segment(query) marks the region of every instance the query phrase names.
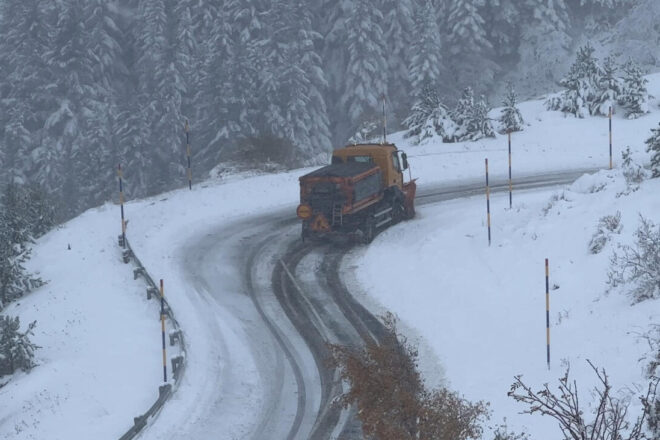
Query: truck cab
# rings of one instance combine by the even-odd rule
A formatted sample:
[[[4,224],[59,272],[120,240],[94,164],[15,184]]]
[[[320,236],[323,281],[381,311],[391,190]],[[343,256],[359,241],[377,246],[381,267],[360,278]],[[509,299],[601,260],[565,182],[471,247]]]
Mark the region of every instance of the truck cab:
[[[373,163],[381,168],[384,189],[385,188],[395,186],[402,188],[403,184],[403,172],[405,168],[403,166],[402,151],[398,150],[394,144],[361,144],[357,145],[351,145],[338,149],[333,152],[331,164],[341,163],[360,162]]]

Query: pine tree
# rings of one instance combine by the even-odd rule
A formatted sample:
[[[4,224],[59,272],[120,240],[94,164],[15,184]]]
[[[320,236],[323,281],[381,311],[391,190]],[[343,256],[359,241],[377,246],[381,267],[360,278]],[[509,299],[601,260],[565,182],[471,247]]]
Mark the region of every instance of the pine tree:
[[[182,28],[191,24],[175,16],[171,3],[161,0],[149,0],[140,3],[139,17],[142,25],[138,30],[137,46],[139,66],[140,98],[145,109],[145,121],[150,135],[145,146],[149,151],[149,168],[140,172],[148,172],[149,176],[147,192],[151,194],[172,187],[175,181],[183,182],[185,173],[184,162],[185,154],[182,147],[183,129],[185,118],[183,113],[184,99],[187,89],[186,76],[182,64],[178,62],[180,53],[186,50],[176,39],[182,32]]]
[[[434,88],[440,83],[442,62],[442,50],[440,36],[440,31],[437,20],[437,12],[433,3],[431,0],[424,0],[417,8],[415,15],[414,26],[415,30],[411,48],[410,75],[413,92],[416,96],[423,93],[423,89],[427,86]]]
[[[35,165],[45,154],[43,145],[37,131],[44,123],[48,114],[56,105],[52,90],[53,76],[48,64],[47,54],[53,49],[51,35],[54,9],[53,3],[36,0],[8,0],[0,3],[0,29],[2,33],[0,40],[0,76],[2,80],[0,87],[0,131],[3,147],[0,152],[0,162],[5,170],[11,170],[13,177],[24,181],[34,175]],[[60,158],[53,154],[47,163],[51,165]],[[43,181],[55,181],[54,176],[49,175]],[[50,168],[42,167],[42,174],[47,174]]]
[[[603,63],[602,74],[598,86],[598,90],[596,98],[592,104],[591,114],[608,115],[611,107],[613,109],[615,104],[618,100],[622,87],[621,81],[617,76],[617,72],[618,68],[615,60],[613,56],[608,56]]]
[[[651,166],[652,178],[656,178],[660,177],[660,128],[651,129],[652,136],[645,141],[647,148],[647,152],[651,153]]]
[[[232,32],[231,41],[232,54],[230,71],[229,75],[231,92],[228,97],[230,108],[231,119],[239,130],[241,136],[249,136],[256,135],[259,130],[266,126],[263,116],[265,105],[263,101],[263,75],[266,70],[265,61],[266,57],[262,43],[268,39],[267,31],[268,27],[265,21],[269,3],[263,0],[229,0],[226,5],[227,20]],[[230,134],[232,129],[228,127]]]
[[[381,9],[383,13],[383,37],[385,42],[388,71],[388,103],[393,106],[392,113],[405,112],[410,108],[410,92],[412,79],[409,74],[409,67],[411,63],[411,58],[415,52],[410,50],[416,35],[413,21],[415,6],[415,0],[381,0]],[[379,7],[379,3],[373,3],[375,7]],[[394,119],[388,115],[388,120]]]
[[[472,115],[475,105],[473,88],[468,87],[463,90],[462,95],[459,99],[456,106],[450,114],[452,119],[457,124],[457,129],[455,133],[455,141],[461,141],[466,139],[469,134],[469,126],[472,119]]]
[[[489,18],[485,22],[485,27],[487,39],[492,45],[497,55],[498,59],[515,59],[518,54],[518,50],[520,43],[521,25],[523,9],[521,2],[514,0],[485,0],[481,16]]]
[[[327,84],[321,68],[321,61],[314,47],[314,42],[320,38],[319,34],[313,30],[311,16],[305,2],[300,0],[274,1],[268,24],[272,30],[271,36],[267,43],[268,48],[266,74],[263,80],[265,94],[267,131],[298,146],[298,151],[309,160],[317,155],[329,152],[331,148],[329,137],[328,122],[325,101],[322,93]]]
[[[44,284],[42,280],[27,273],[23,265],[29,258],[31,252],[29,246],[33,241],[30,233],[33,228],[27,216],[29,212],[29,202],[26,198],[24,192],[14,183],[10,182],[5,187],[2,195],[0,215],[0,310],[9,302]]]
[[[107,186],[108,180],[103,182],[98,173],[104,171],[97,168],[105,152],[110,151],[107,141],[106,117],[99,120],[95,119],[100,112],[105,110],[105,101],[109,93],[102,83],[97,83],[96,69],[98,65],[93,50],[98,49],[97,42],[92,40],[86,24],[87,13],[93,12],[94,8],[87,9],[85,0],[65,0],[57,5],[57,25],[53,37],[55,49],[49,55],[49,62],[53,67],[56,95],[60,100],[60,108],[53,112],[46,123],[46,142],[60,142],[61,157],[58,171],[62,173],[60,186],[65,204],[64,211],[69,215],[73,215],[97,201],[99,196]],[[93,145],[89,142],[92,137],[97,144]]]
[[[28,222],[28,232],[30,236],[36,239],[42,236],[55,226],[56,214],[56,210],[53,201],[46,191],[39,185],[32,184],[23,188],[25,195],[25,203],[23,208]]]
[[[503,102],[503,108],[499,119],[501,130],[501,132],[506,133],[522,131],[524,122],[520,111],[517,107],[517,96],[512,83],[508,83],[506,95]]]
[[[566,31],[569,26],[569,18],[568,9],[564,0],[527,0],[527,6],[531,12],[534,20],[547,30],[551,30]]]
[[[643,75],[641,69],[634,61],[630,60],[621,67],[624,74],[622,80],[623,84],[621,94],[619,97],[619,103],[627,108],[626,116],[630,119],[634,119],[649,112],[648,107],[648,101],[650,97],[646,88],[648,81]]]
[[[341,103],[347,111],[348,117],[353,126],[357,126],[363,119],[367,119],[377,112],[383,95],[387,96],[387,65],[385,61],[385,49],[383,45],[383,35],[381,26],[383,19],[381,12],[369,0],[355,0],[352,13],[346,20],[346,43],[348,50],[347,66],[344,76],[344,85],[341,97]]]
[[[426,85],[423,89],[418,99],[412,108],[409,116],[405,119],[403,123],[408,129],[405,135],[406,139],[412,137],[417,144],[426,139],[435,136],[440,136],[444,142],[453,142],[454,138],[454,134],[457,128],[441,98],[436,88],[430,85]]]
[[[451,113],[451,118],[457,126],[454,136],[454,141],[474,141],[486,137],[494,137],[495,133],[488,115],[490,109],[484,97],[482,95],[479,100],[475,102],[474,93],[471,87],[467,87],[458,101],[456,108]]]
[[[19,317],[0,316],[0,376],[13,374],[18,369],[25,371],[30,371],[36,364],[34,360],[35,354],[35,349],[41,348],[30,341],[30,336],[33,336],[33,331],[36,325],[36,320],[29,324],[25,332],[20,332],[20,322]]]
[[[492,83],[498,67],[489,56],[493,46],[487,39],[484,19],[480,14],[476,4],[471,0],[450,0],[448,9],[447,28],[449,32],[447,39],[447,48],[450,54],[450,59],[456,81],[462,83],[475,83],[479,81],[486,84]]]
[[[572,114],[580,118],[583,118],[591,114],[591,109],[598,96],[598,89],[601,82],[602,74],[602,70],[598,64],[597,59],[593,56],[595,49],[589,44],[579,48],[575,61],[572,65],[567,76],[559,82],[566,89],[557,102],[551,101],[549,107],[553,109]]]
[[[468,140],[474,141],[486,137],[495,137],[495,132],[492,126],[491,120],[489,116],[490,109],[491,109],[484,95],[482,95],[475,105],[471,115],[471,120],[468,126]]]
[[[197,163],[212,163],[217,164],[220,160],[220,152],[227,144],[229,140],[237,136],[241,129],[235,121],[231,109],[231,102],[236,93],[231,87],[231,60],[234,55],[232,48],[232,31],[227,13],[224,9],[220,10],[210,9],[210,17],[204,16],[204,21],[208,21],[203,30],[199,30],[204,36],[199,52],[205,54],[201,62],[198,91],[194,94],[197,112],[195,118],[200,128],[196,134],[195,139],[196,147],[193,151],[193,160]]]

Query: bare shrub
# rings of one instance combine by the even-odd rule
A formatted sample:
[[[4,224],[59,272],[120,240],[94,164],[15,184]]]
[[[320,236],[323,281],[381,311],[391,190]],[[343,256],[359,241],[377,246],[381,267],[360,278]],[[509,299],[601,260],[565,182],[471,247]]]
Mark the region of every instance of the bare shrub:
[[[480,422],[487,414],[487,405],[481,402],[472,404],[453,392],[443,389],[431,391],[426,389],[418,371],[417,350],[408,343],[405,338],[397,334],[395,318],[389,313],[384,319],[386,331],[380,343],[370,342],[364,347],[349,347],[337,345],[330,345],[332,356],[330,363],[341,370],[341,378],[350,384],[350,388],[341,398],[341,404],[345,407],[356,405],[365,438],[384,440],[462,440],[478,438],[482,432]]]
[[[635,303],[654,298],[660,297],[660,227],[656,228],[654,223],[640,215],[640,225],[635,234],[636,241],[634,246],[623,245],[619,247],[620,253],[614,252],[611,258],[610,270],[608,274],[608,283],[612,288],[619,285],[632,284],[632,289],[629,293]]]
[[[525,433],[517,433],[510,431],[506,423],[506,419],[504,419],[504,423],[500,425],[496,426],[493,432],[494,435],[493,440],[529,440],[529,436]]]
[[[612,233],[620,233],[622,229],[621,220],[621,214],[618,210],[614,215],[608,215],[600,218],[597,226],[597,230],[592,237],[589,244],[589,252],[593,254],[597,254],[601,252],[604,247],[610,239]]]
[[[547,215],[551,209],[555,206],[558,201],[565,201],[567,200],[565,192],[562,191],[561,194],[557,193],[554,193],[551,197],[547,205],[542,209],[544,216],[548,216]]]
[[[586,421],[584,410],[580,403],[577,382],[569,379],[569,367],[559,381],[558,391],[554,392],[549,388],[548,384],[544,384],[542,389],[534,391],[529,386],[522,382],[521,376],[516,376],[508,395],[517,401],[526,404],[528,408],[522,413],[546,415],[555,419],[558,423],[565,440],[643,440],[648,438],[644,432],[644,423],[648,413],[646,410],[631,423],[628,419],[629,402],[612,396],[611,389],[607,374],[604,370],[598,370],[592,363],[588,361],[600,382],[600,386],[594,389],[595,403],[591,421]],[[641,397],[642,402],[653,399],[654,387],[650,386],[646,396]]]
[[[651,355],[646,370],[646,377],[650,380],[651,386],[654,386],[652,395],[642,400],[647,416],[647,422],[648,428],[652,435],[652,439],[660,439],[660,397],[657,393],[657,388],[660,381],[660,325],[654,325],[651,331],[645,336],[649,343]]]

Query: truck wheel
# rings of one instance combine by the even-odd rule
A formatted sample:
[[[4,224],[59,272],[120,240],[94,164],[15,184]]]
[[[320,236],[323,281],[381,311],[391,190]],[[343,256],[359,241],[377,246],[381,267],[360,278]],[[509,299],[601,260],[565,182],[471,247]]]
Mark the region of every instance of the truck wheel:
[[[375,221],[373,218],[369,217],[365,222],[363,229],[363,243],[368,244],[372,242],[375,236],[376,232]]]
[[[401,221],[405,218],[405,209],[403,205],[398,201],[394,201],[392,207],[392,224],[395,224]]]

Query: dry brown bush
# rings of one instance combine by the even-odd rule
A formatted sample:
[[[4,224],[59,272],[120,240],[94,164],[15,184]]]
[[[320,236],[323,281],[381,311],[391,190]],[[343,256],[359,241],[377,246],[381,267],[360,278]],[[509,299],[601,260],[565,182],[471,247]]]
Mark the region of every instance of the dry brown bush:
[[[365,438],[383,440],[462,440],[478,438],[482,432],[480,422],[487,417],[487,405],[482,402],[471,403],[447,389],[427,390],[418,370],[418,351],[397,333],[395,317],[388,315],[384,318],[386,332],[380,343],[371,342],[362,347],[330,346],[332,355],[331,364],[341,369],[341,378],[350,384],[350,389],[341,397],[341,404],[345,407],[356,405]]]

